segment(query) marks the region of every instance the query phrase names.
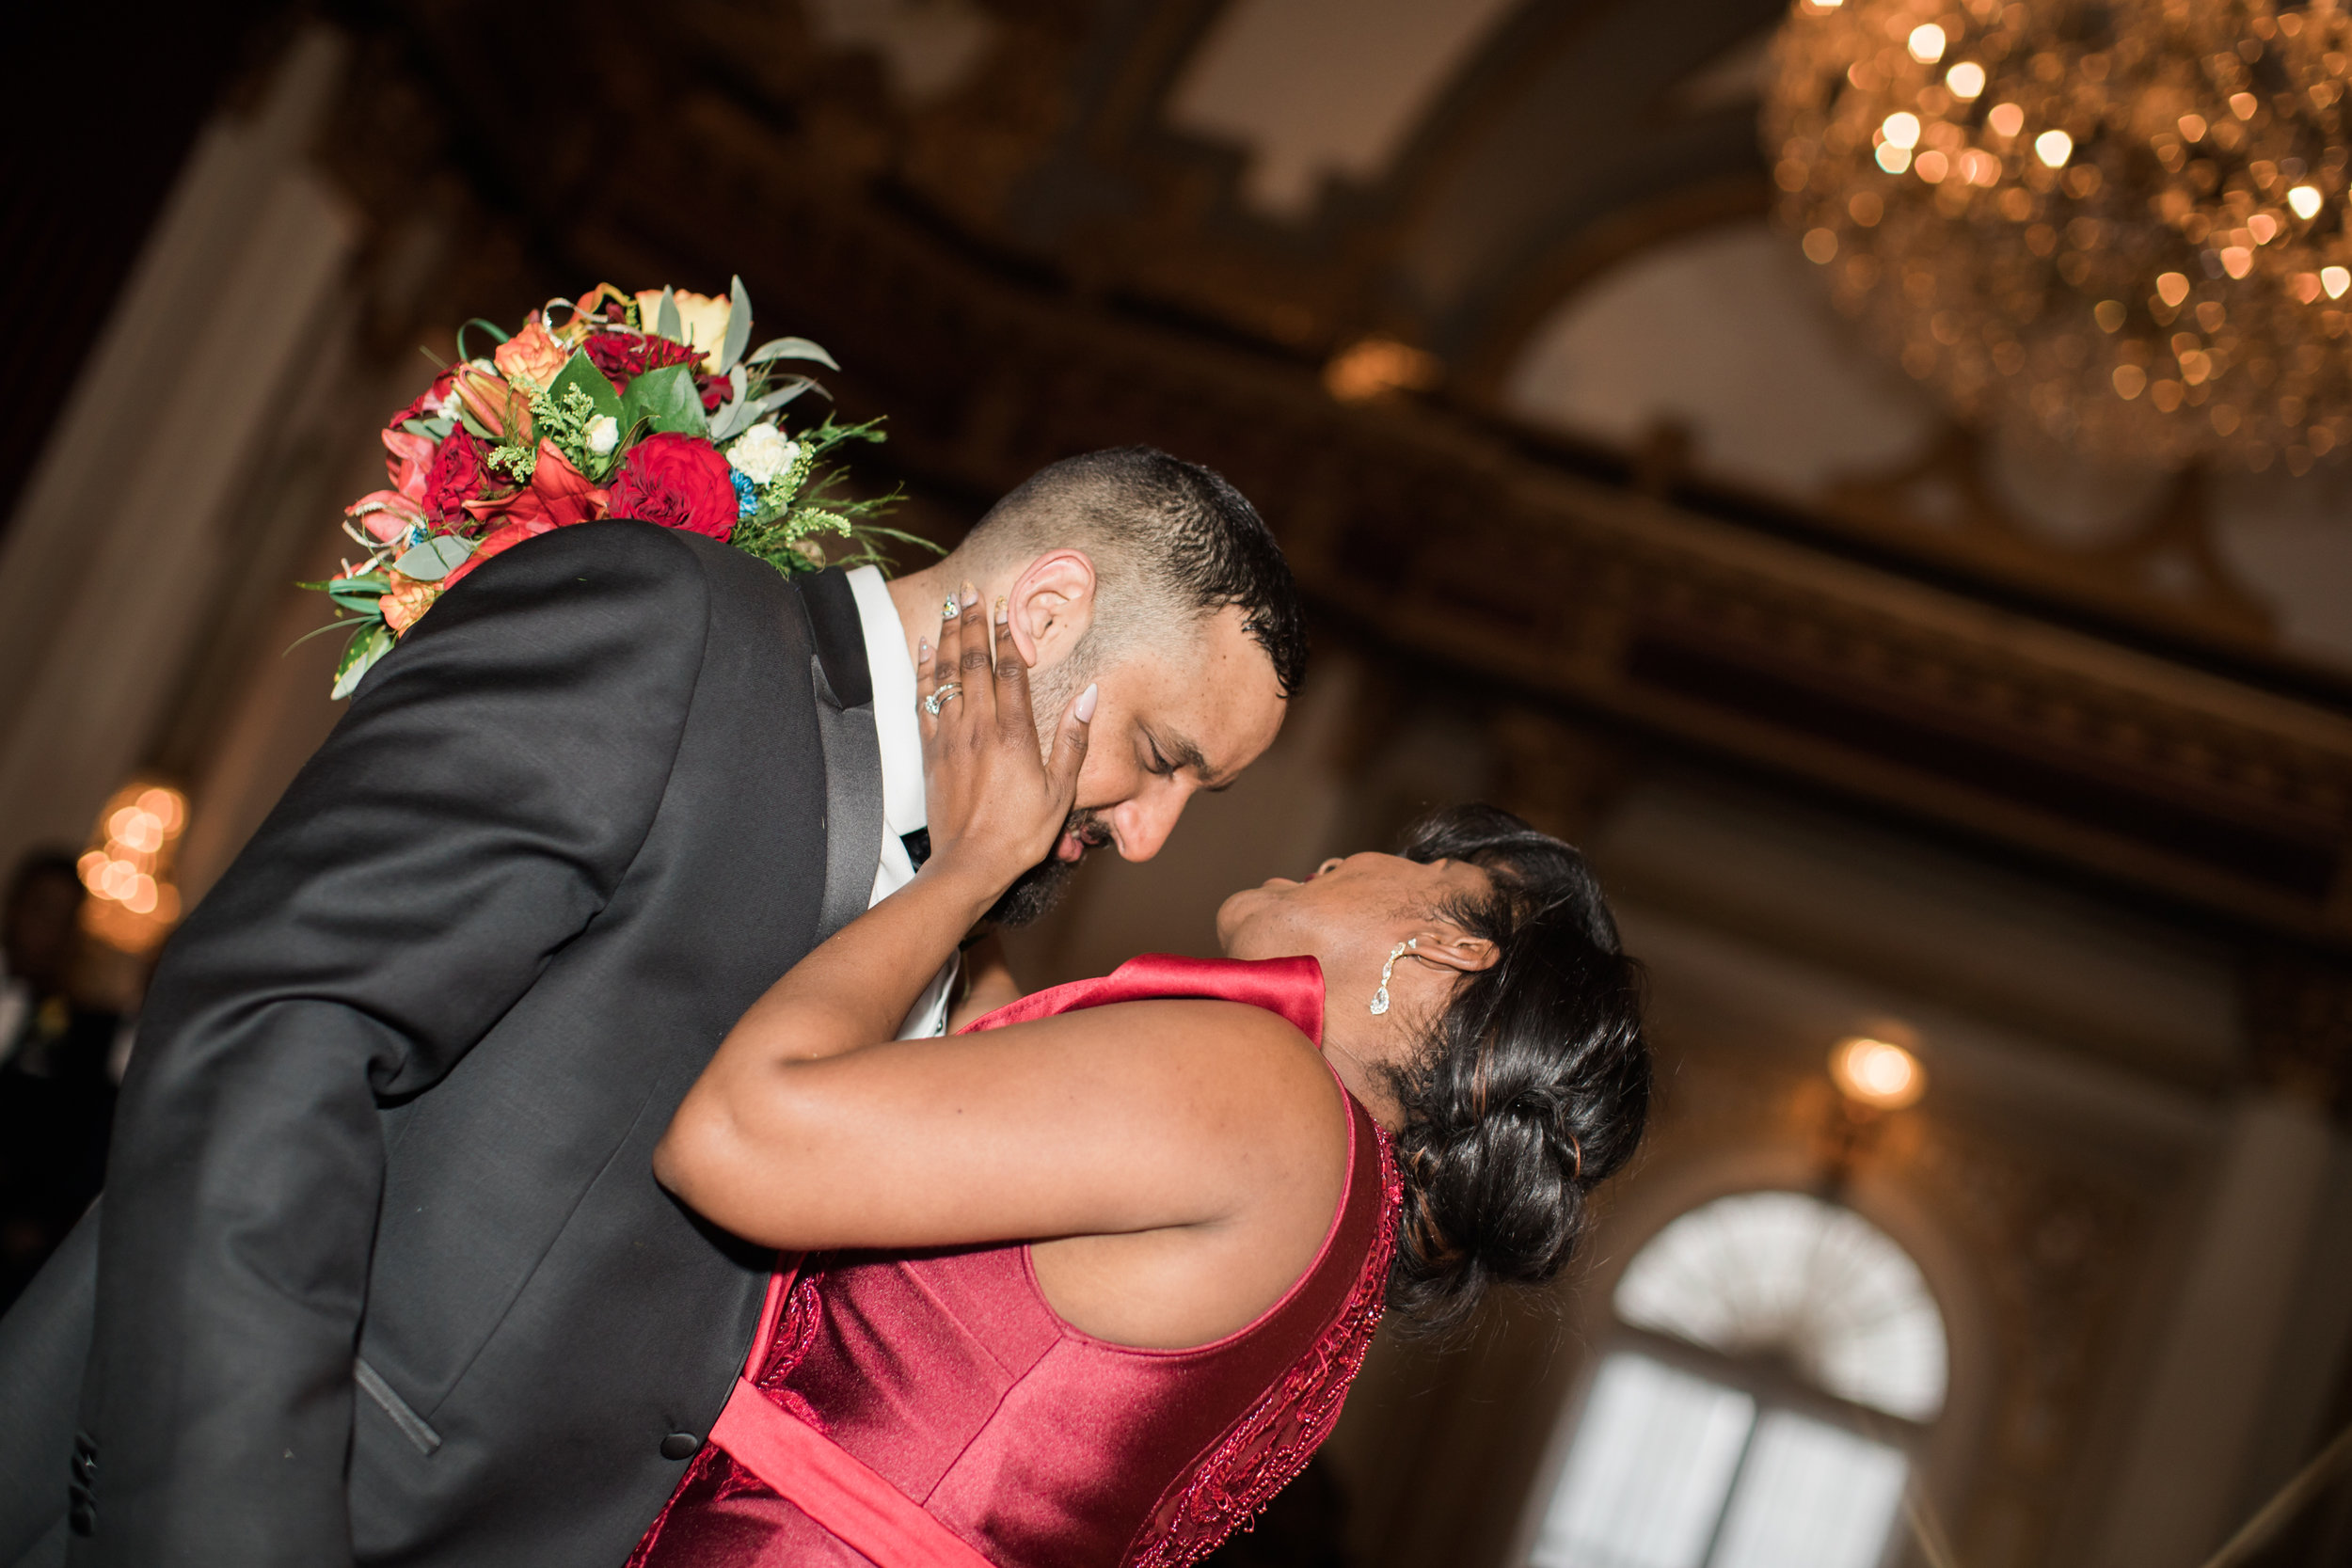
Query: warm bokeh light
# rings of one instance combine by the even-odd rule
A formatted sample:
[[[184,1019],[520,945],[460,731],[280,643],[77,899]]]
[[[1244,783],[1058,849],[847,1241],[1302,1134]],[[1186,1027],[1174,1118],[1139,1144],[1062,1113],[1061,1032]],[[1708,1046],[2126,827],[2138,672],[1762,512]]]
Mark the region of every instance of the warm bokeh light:
[[[2337,198],[2352,187],[2352,6],[2280,7],[2268,0],[2122,0],[2090,8],[1937,0],[1851,0],[1793,7],[1777,43],[1763,124],[1786,229],[1821,265],[1832,300],[1965,422],[2026,426],[2075,448],[2165,467],[2224,456],[2257,471],[2280,461],[2295,475],[2352,444],[2352,315],[2328,269],[2352,269],[2352,226],[2335,221]]]
[[[1856,1037],[1840,1042],[1830,1054],[1830,1072],[1840,1092],[1854,1101],[1881,1110],[1898,1110],[1917,1102],[1925,1091],[1925,1073],[1915,1056],[1899,1045],[1868,1037]]]
[[[181,915],[181,897],[171,879],[173,850],[188,818],[185,798],[178,789],[149,782],[136,782],[117,791],[100,814],[89,849],[77,862],[81,879],[92,896],[85,907],[84,925],[92,935],[121,952],[143,955],[159,945]]]
[[[1424,351],[1385,338],[1366,338],[1337,356],[1326,365],[1323,378],[1327,390],[1338,401],[1348,403],[1363,402],[1400,391],[1420,391],[1434,388],[1440,377],[1439,361]]]

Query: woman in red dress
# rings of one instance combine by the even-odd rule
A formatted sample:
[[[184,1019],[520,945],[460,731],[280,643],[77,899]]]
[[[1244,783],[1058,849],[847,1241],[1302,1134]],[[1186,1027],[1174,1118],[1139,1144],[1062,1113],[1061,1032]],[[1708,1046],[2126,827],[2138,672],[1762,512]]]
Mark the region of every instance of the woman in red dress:
[[[1460,1323],[1488,1283],[1549,1280],[1568,1259],[1590,1188],[1625,1162],[1641,1134],[1650,1081],[1634,972],[1581,856],[1502,812],[1470,807],[1435,817],[1402,856],[1359,855],[1233,895],[1218,913],[1221,960],[1138,958],[1108,976],[1027,996],[942,1039],[891,1038],[915,994],[1007,884],[1057,848],[1093,715],[1093,689],[1075,700],[1041,764],[1025,671],[1008,635],[984,624],[968,594],[922,673],[933,853],[916,879],[797,964],[738,1025],[683,1104],[655,1159],[664,1185],[713,1222],[785,1255],[764,1321],[724,1415],[631,1560],[632,1568],[1181,1568],[1246,1523],[1329,1433],[1386,1303],[1434,1329]]]

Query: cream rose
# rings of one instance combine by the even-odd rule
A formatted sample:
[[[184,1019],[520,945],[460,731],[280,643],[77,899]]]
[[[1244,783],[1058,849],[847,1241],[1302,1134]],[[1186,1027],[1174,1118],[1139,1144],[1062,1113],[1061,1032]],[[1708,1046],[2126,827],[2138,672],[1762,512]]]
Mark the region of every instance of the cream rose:
[[[683,341],[706,351],[700,368],[716,374],[718,355],[724,343],[731,314],[731,299],[675,290],[672,296],[679,317]],[[659,330],[660,290],[641,291],[636,294],[643,329],[650,334]]]
[[[785,475],[799,459],[802,451],[797,443],[786,437],[773,422],[764,422],[746,432],[734,442],[727,453],[729,464],[755,484],[765,485]]]

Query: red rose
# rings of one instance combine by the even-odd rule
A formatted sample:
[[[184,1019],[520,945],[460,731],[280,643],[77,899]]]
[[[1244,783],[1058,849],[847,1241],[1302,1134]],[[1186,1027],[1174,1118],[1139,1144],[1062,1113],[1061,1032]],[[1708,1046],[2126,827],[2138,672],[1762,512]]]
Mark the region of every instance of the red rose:
[[[729,537],[738,516],[739,501],[726,458],[706,440],[673,433],[649,436],[630,449],[611,490],[610,515],[691,531],[723,542]]]
[[[628,383],[647,371],[667,365],[690,362],[700,358],[703,351],[656,336],[604,331],[590,336],[582,347],[595,366],[608,377],[616,391],[625,390]]]
[[[482,464],[478,444],[464,431],[456,431],[439,443],[426,475],[420,504],[429,516],[443,523],[455,521],[464,515],[464,502],[479,498],[490,483]]]
[[[695,377],[706,414],[715,413],[731,393],[732,386],[729,377],[704,374]]]

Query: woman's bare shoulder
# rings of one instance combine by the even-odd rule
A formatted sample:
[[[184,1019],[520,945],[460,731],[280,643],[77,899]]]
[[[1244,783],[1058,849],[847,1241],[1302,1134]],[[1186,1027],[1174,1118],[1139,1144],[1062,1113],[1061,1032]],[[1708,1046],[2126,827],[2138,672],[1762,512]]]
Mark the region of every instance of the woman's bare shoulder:
[[[1141,1049],[1168,1048],[1243,1058],[1262,1055],[1278,1064],[1319,1064],[1320,1056],[1315,1045],[1293,1023],[1268,1009],[1248,1003],[1215,998],[1153,998],[1104,1005],[1009,1026],[1026,1030],[1048,1030],[1069,1037],[1091,1036]]]
[[[1091,1058],[1119,1061],[1153,1085],[1181,1092],[1165,1101],[1177,1114],[1194,1113],[1228,1131],[1248,1136],[1292,1135],[1316,1128],[1344,1127],[1341,1091],[1313,1042],[1292,1023],[1263,1007],[1230,1000],[1165,998],[1118,1003],[1059,1015],[1019,1028],[1051,1027],[1067,1046]]]

